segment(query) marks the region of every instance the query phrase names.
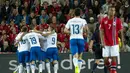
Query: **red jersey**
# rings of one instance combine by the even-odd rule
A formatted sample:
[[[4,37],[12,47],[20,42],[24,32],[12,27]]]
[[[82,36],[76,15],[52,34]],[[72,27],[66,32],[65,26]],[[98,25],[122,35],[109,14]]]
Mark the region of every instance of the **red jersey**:
[[[103,18],[101,22],[100,29],[103,29],[104,31],[104,41],[106,46],[111,46],[119,44],[118,38],[118,34],[119,30],[120,30],[124,27],[122,27],[122,23],[120,19],[116,17],[115,17],[112,19],[108,19],[108,17],[104,17],[106,18]]]

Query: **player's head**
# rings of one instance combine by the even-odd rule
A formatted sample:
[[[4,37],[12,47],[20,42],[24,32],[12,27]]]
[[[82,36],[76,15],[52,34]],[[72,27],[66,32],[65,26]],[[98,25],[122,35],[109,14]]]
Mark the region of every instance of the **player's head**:
[[[29,29],[25,26],[22,26],[21,31],[22,32],[27,32],[28,30]]]
[[[108,16],[115,16],[116,10],[117,9],[113,6],[110,6],[108,10]]]
[[[76,8],[75,11],[75,16],[80,16],[81,9],[80,8]]]
[[[34,30],[35,26],[33,23],[31,26],[30,24],[30,30]]]
[[[48,27],[48,31],[55,31],[55,29],[53,25],[54,24],[50,24],[49,29]]]

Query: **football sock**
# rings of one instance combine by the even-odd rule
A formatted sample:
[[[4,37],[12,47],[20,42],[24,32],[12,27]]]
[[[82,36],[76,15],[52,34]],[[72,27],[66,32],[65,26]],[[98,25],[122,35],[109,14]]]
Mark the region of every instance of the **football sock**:
[[[27,73],[30,73],[30,64],[28,63],[26,63],[26,67]]]
[[[111,65],[111,73],[114,73],[116,70],[116,62],[112,62]]]
[[[104,73],[107,73],[108,69],[106,68],[108,67],[104,65]]]
[[[39,67],[39,72],[42,72],[42,62],[40,62]]]
[[[73,58],[73,63],[75,67],[78,66],[78,59],[77,58]]]
[[[35,73],[35,64],[31,64],[31,69],[32,73]]]
[[[21,63],[19,66],[19,73],[23,73],[23,65]]]
[[[55,63],[54,66],[54,73],[57,73],[58,71],[58,63]]]
[[[78,60],[79,72],[80,73],[82,66],[82,62],[83,64],[82,60]]]
[[[94,70],[96,69],[98,64],[96,63],[94,63],[93,66],[92,71],[96,71]]]
[[[50,73],[51,73],[50,68],[50,62],[47,62],[46,64],[47,72]]]

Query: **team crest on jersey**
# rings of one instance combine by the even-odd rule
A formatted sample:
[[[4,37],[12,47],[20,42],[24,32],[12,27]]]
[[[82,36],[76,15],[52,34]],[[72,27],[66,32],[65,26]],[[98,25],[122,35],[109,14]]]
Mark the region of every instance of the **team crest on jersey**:
[[[105,21],[104,24],[107,24],[108,22],[109,21]]]

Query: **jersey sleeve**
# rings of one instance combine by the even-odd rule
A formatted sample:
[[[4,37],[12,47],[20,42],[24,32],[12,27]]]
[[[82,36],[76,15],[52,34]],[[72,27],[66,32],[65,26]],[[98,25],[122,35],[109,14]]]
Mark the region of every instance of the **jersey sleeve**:
[[[22,34],[23,33],[19,33],[16,37],[15,39],[16,41],[19,40]]]
[[[123,27],[122,23],[120,19],[119,18],[117,23],[118,23],[117,25],[117,29],[118,31],[122,29],[123,29]]]
[[[65,26],[65,28],[69,29],[70,27],[70,19]]]
[[[100,31],[102,29],[104,29],[104,17],[100,22],[100,29],[99,27]]]

